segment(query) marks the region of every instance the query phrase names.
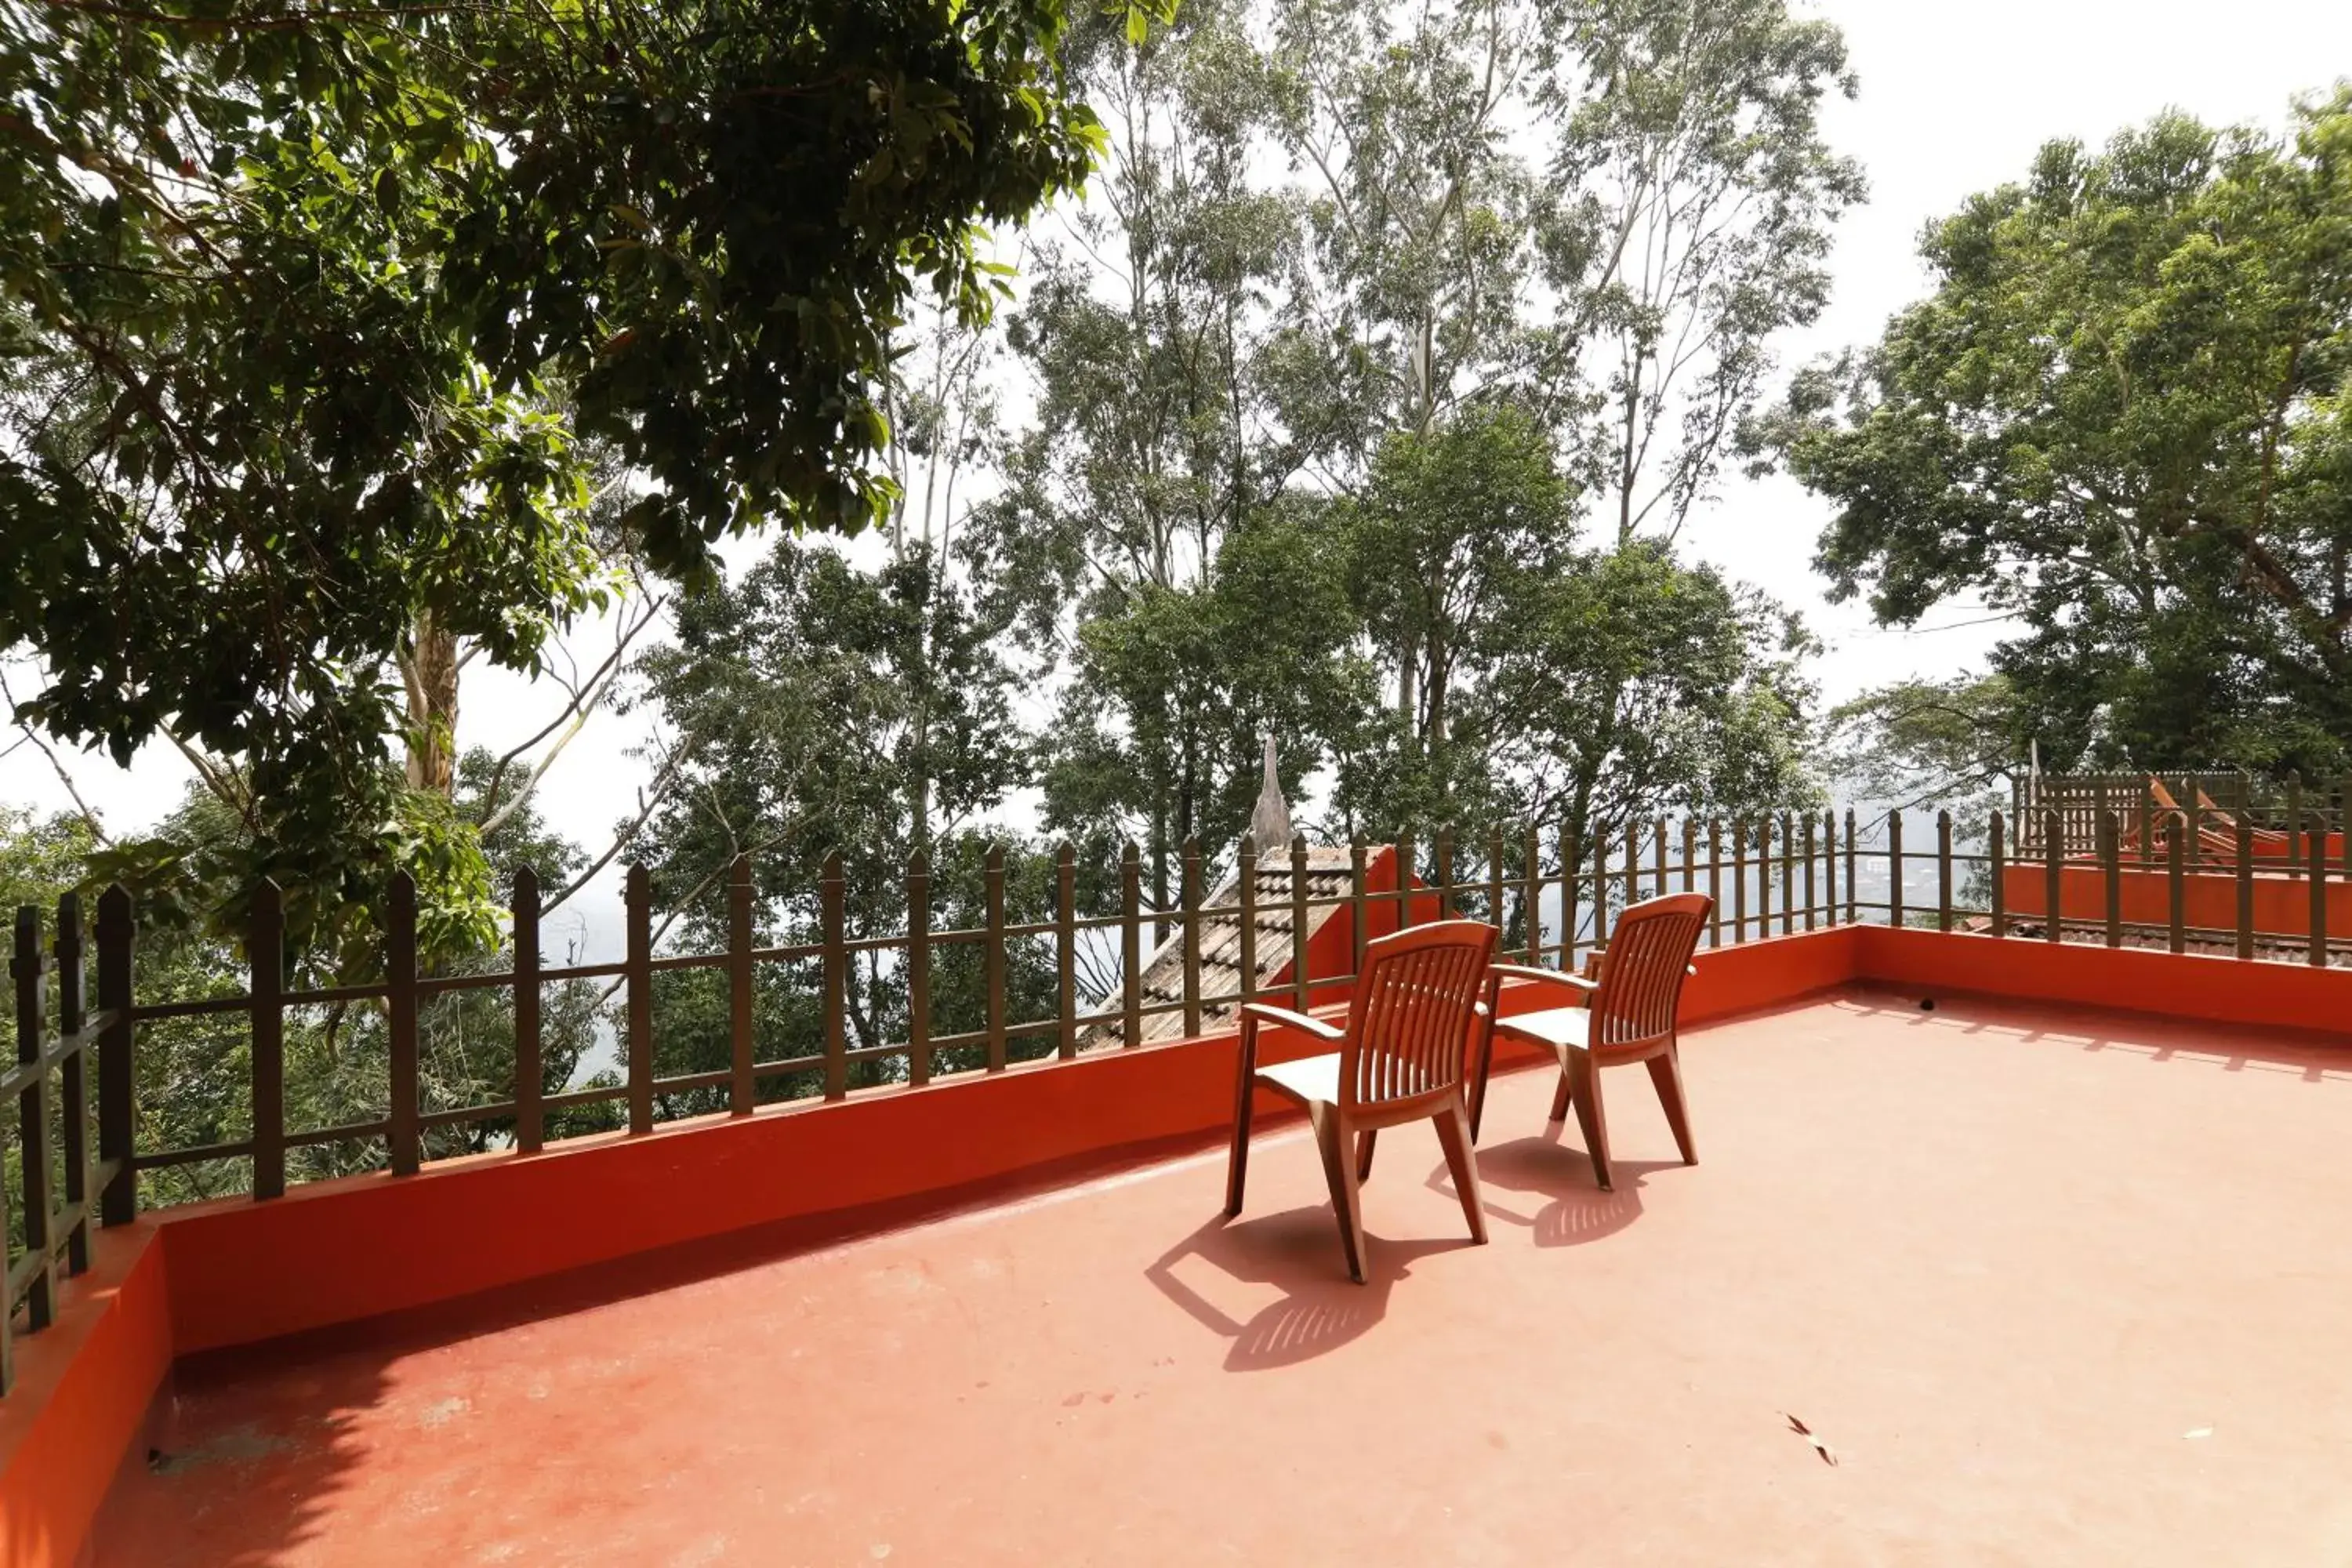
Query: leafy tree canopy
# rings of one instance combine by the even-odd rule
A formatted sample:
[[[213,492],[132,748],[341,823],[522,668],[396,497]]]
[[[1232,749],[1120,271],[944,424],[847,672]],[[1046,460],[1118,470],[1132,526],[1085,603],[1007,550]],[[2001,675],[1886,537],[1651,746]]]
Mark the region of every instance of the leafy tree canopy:
[[[2070,141],[2045,146],[2026,180],[1974,198],[1922,239],[1938,284],[1863,355],[1802,377],[1787,406],[1749,434],[1840,509],[1819,557],[1842,595],[1866,594],[1882,622],[1911,623],[1956,595],[1977,595],[2020,624],[1995,656],[2015,755],[2038,737],[2045,762],[2152,767],[2231,765],[2335,771],[2352,757],[2352,89],[2299,107],[2286,139],[2165,116],[2092,153]]]

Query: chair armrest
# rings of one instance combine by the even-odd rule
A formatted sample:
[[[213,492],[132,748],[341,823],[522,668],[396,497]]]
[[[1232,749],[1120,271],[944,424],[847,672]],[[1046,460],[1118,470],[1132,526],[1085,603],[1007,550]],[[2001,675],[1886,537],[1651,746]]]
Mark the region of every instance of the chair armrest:
[[[1562,971],[1535,966],[1509,963],[1490,964],[1489,973],[1494,975],[1524,979],[1568,986],[1586,994],[1595,993],[1600,987],[1599,982]]]
[[[1297,1029],[1329,1043],[1339,1043],[1346,1037],[1345,1030],[1326,1022],[1289,1009],[1262,1003],[1244,1003],[1239,1009],[1240,1016],[1264,1023]]]

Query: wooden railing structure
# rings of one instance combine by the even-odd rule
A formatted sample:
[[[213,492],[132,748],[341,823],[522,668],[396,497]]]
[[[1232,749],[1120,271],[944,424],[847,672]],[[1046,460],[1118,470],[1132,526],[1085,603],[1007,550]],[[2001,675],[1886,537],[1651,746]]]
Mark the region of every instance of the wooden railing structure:
[[[2298,841],[2315,826],[2343,833],[2352,804],[2352,777],[2306,784],[2296,772],[2274,781],[2242,772],[2020,773],[2013,788],[2019,850],[2040,857],[2050,812],[2058,812],[2058,840],[2065,855],[2096,855],[2101,815],[2113,812],[2121,819],[2127,842],[2142,846],[2157,845],[2161,824],[2168,818],[2186,818],[2197,830],[2187,847],[2192,867],[2201,859],[2200,847],[2210,835],[2225,840],[2242,824],[2251,824],[2260,834],[2290,834],[2286,858],[2299,858],[2305,846]]]
[[[1410,839],[1396,845],[1395,865],[1415,868],[1396,889],[1367,887],[1368,845],[1352,843],[1345,893],[1309,897],[1306,841],[1289,847],[1288,931],[1306,931],[1312,910],[1349,909],[1353,962],[1343,973],[1315,973],[1307,942],[1281,987],[1262,988],[1252,953],[1261,925],[1257,847],[1245,838],[1236,856],[1241,986],[1203,995],[1200,958],[1205,861],[1197,843],[1183,847],[1181,903],[1171,911],[1145,908],[1137,849],[1121,857],[1117,913],[1079,916],[1073,850],[1054,854],[1055,918],[1040,923],[1006,921],[1004,851],[988,854],[981,928],[932,931],[929,868],[919,853],[907,866],[905,929],[885,935],[849,934],[840,858],[826,862],[819,888],[816,942],[757,945],[751,863],[735,861],[727,884],[727,948],[719,952],[657,953],[648,874],[639,867],[625,875],[625,955],[617,962],[542,966],[538,879],[525,869],[513,888],[511,970],[434,976],[419,973],[415,889],[397,877],[383,920],[388,971],[380,984],[304,990],[286,986],[283,893],[265,882],[251,902],[246,994],[140,1005],[133,997],[136,932],[132,900],[119,887],[105,890],[88,932],[79,896],[60,900],[52,924],[30,906],[16,910],[12,961],[17,1060],[0,1084],[18,1103],[14,1173],[0,1184],[0,1229],[20,1238],[0,1317],[0,1392],[5,1392],[12,1335],[49,1326],[60,1281],[89,1267],[91,1228],[134,1219],[142,1173],[203,1160],[249,1160],[254,1200],[283,1195],[289,1148],[380,1138],[395,1177],[419,1171],[429,1128],[510,1121],[516,1151],[541,1149],[550,1110],[621,1100],[632,1136],[651,1132],[661,1095],[724,1088],[729,1115],[752,1114],[761,1079],[806,1073],[828,1100],[845,1097],[853,1063],[890,1061],[910,1086],[933,1081],[941,1050],[977,1048],[976,1074],[1006,1071],[1012,1041],[1045,1038],[1059,1058],[1076,1058],[1089,1026],[1114,1025],[1131,1049],[1146,1016],[1181,1011],[1187,1037],[1200,1032],[1205,1010],[1274,994],[1297,1006],[1359,973],[1374,910],[1406,923],[1430,912],[1485,918],[1501,926],[1512,958],[1575,969],[1580,952],[1604,950],[1617,911],[1663,890],[1703,890],[1714,900],[1709,947],[1861,921],[1973,930],[2001,937],[2229,951],[2242,957],[2330,963],[2326,890],[2352,882],[2352,848],[2332,871],[2318,825],[2292,873],[2310,889],[2308,928],[2285,945],[2253,928],[2251,854],[2237,860],[2239,921],[2232,931],[2193,925],[2185,917],[2193,835],[2177,815],[2135,864],[2122,850],[2124,817],[2110,809],[2096,818],[2095,867],[2105,888],[2104,921],[2024,920],[2003,899],[2018,865],[2033,864],[2046,879],[2048,910],[2063,910],[2061,878],[2085,872],[2084,861],[2013,854],[2003,816],[1993,813],[1975,851],[1958,850],[1950,814],[1937,814],[1929,843],[1906,843],[1912,826],[1898,811],[1858,826],[1854,812],[1639,823],[1592,846],[1534,828],[1467,847],[1441,832],[1425,855]],[[242,1014],[250,1031],[250,1137],[199,1148],[135,1149],[134,1058],[139,1027],[174,1017]],[[386,1021],[391,1100],[381,1119],[323,1129],[287,1126],[284,1030],[289,1009],[336,1003],[380,1005]],[[512,990],[516,1039],[513,1092],[505,1101],[425,1112],[419,1100],[418,1009],[430,997],[486,987]],[[548,1094],[541,1083],[540,991],[549,984],[611,979],[626,990],[620,1033],[625,1082]],[[730,1065],[714,1072],[656,1076],[655,976],[695,968],[722,971],[730,992]],[[814,962],[822,1000],[820,1048],[785,1060],[755,1059],[754,968],[762,963]],[[892,953],[910,1006],[908,1040],[852,1048],[845,1014],[852,962],[870,952]],[[931,961],[941,951],[976,943],[983,953],[985,1018],[979,1029],[932,1033]],[[1050,1019],[1010,1019],[1005,982],[1009,943],[1046,939],[1055,944],[1058,1008]],[[1185,947],[1181,996],[1148,1001],[1140,986],[1147,928],[1165,923]],[[2168,920],[2126,921],[2118,888],[2158,866],[2170,890]],[[1108,996],[1081,998],[1077,951],[1086,941],[1115,945],[1122,978]],[[2064,845],[2067,826],[2052,806],[2031,841]]]

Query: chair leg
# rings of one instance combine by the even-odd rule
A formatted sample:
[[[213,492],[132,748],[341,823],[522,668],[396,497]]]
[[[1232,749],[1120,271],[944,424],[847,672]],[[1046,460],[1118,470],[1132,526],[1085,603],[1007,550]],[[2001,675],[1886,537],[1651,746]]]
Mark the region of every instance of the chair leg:
[[[1572,1081],[1570,1068],[1563,1063],[1549,1118],[1550,1122],[1559,1123],[1564,1121],[1570,1110],[1572,1099]]]
[[[1229,1157],[1228,1183],[1224,1212],[1230,1218],[1242,1213],[1248,1160],[1248,1143],[1253,1116],[1254,1086],[1244,1078],[1239,1089],[1234,1117],[1233,1141]]]
[[[1599,1085],[1599,1075],[1588,1053],[1580,1051],[1571,1055],[1569,1074],[1572,1080],[1572,1096],[1579,1121],[1592,1163],[1600,1189],[1613,1192],[1605,1114]]]
[[[1350,1278],[1360,1284],[1365,1282],[1360,1206],[1349,1132],[1336,1106],[1322,1101],[1309,1106],[1310,1117],[1321,1153],[1339,1225]]]
[[[1696,1164],[1696,1159],[1678,1066],[1678,1053],[1670,1047],[1665,1052],[1650,1059],[1647,1064],[1671,1130],[1685,1164]]]
[[[1472,1152],[1473,1139],[1466,1110],[1458,1100],[1433,1118],[1473,1239],[1482,1245],[1487,1240],[1478,1175]]]
[[[1491,1068],[1493,1043],[1493,1030],[1490,1023],[1484,1031],[1476,1052],[1468,1111],[1468,1124],[1471,1142],[1475,1146],[1480,1132]]]
[[[1357,1138],[1358,1166],[1358,1180],[1360,1184],[1369,1181],[1372,1168],[1378,1129],[1364,1130]]]

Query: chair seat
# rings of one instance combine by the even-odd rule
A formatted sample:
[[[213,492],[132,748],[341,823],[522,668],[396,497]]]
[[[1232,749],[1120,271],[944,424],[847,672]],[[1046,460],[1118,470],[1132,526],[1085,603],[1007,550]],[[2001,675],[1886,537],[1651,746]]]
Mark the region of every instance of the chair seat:
[[[1591,1013],[1580,1006],[1549,1009],[1500,1019],[1495,1025],[1495,1032],[1544,1047],[1565,1062],[1569,1050],[1588,1050]]]
[[[1303,1102],[1338,1104],[1339,1098],[1340,1054],[1336,1052],[1257,1068],[1256,1078]]]

